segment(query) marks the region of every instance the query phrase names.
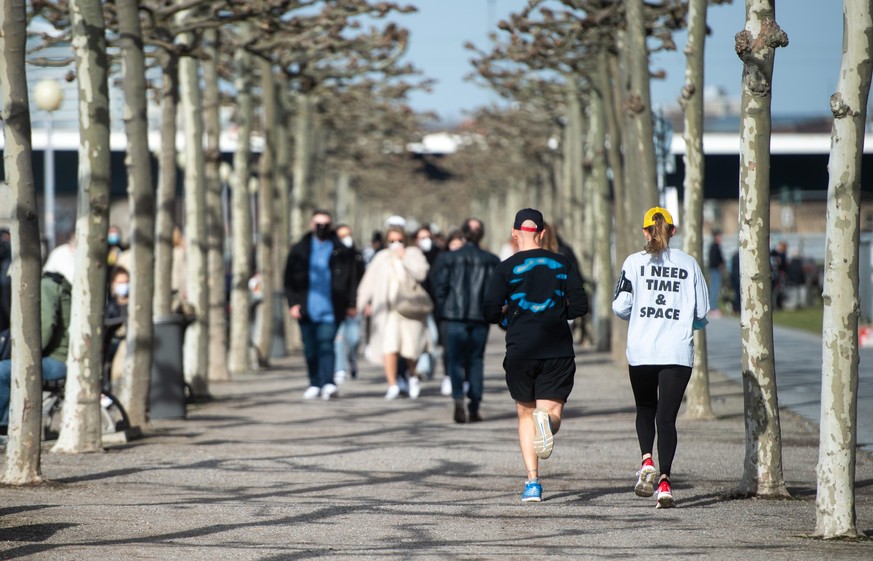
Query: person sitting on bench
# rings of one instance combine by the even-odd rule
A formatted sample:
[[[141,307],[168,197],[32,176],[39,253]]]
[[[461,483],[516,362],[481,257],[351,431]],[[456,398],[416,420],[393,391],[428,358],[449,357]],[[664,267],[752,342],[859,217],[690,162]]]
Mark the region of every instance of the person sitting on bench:
[[[71,307],[71,285],[61,273],[45,272],[41,279],[41,307],[42,377],[44,381],[65,379],[67,371],[67,358],[69,346],[69,331]],[[0,434],[6,434],[7,430],[11,383],[11,360],[0,360]]]

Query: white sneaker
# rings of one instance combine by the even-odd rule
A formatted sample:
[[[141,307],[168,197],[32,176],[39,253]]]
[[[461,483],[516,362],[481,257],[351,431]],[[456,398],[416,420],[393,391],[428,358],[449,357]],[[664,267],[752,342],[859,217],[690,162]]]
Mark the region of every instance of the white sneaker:
[[[334,377],[334,384],[338,386],[344,384],[346,381],[347,376],[345,370],[340,370],[335,372]]]
[[[421,389],[420,386],[420,380],[418,376],[413,376],[408,380],[409,388],[409,397],[412,399],[416,399],[419,397]]]
[[[656,469],[650,460],[643,463],[640,470],[637,472],[638,480],[634,488],[634,491],[637,496],[644,497],[651,497],[654,493],[654,482],[656,475]]]
[[[554,439],[551,427],[551,421],[548,412],[540,408],[536,408],[532,414],[535,427],[534,450],[537,456],[541,459],[547,459],[552,453],[554,443]]]
[[[440,391],[442,396],[452,396],[452,384],[450,376],[444,376],[441,385]]]
[[[321,390],[321,398],[324,400],[330,400],[332,396],[333,396],[337,393],[337,389],[336,385],[328,383]]]
[[[314,386],[309,386],[303,395],[303,399],[309,400],[317,398],[321,392],[321,388]]]
[[[398,397],[400,393],[400,389],[398,385],[394,384],[389,386],[387,391],[385,395],[385,400],[393,400]]]

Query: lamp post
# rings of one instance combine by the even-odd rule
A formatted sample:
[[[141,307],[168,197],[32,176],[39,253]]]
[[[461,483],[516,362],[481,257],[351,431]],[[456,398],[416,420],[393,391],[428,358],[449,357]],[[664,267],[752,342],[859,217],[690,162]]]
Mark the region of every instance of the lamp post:
[[[63,92],[59,83],[52,79],[44,79],[37,83],[35,88],[34,97],[38,108],[46,112],[45,128],[46,134],[44,169],[44,203],[45,229],[47,245],[47,250],[51,251],[55,246],[56,242],[55,229],[55,182],[54,155],[52,143],[52,130],[53,126],[52,113],[61,106],[63,99]]]

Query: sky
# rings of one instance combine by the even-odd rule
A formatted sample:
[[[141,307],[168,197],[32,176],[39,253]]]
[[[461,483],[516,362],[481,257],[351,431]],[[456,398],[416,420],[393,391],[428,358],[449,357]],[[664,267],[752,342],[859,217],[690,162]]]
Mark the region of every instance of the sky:
[[[411,41],[407,56],[425,75],[438,81],[431,93],[416,92],[409,98],[415,110],[438,112],[443,121],[457,121],[466,111],[501,100],[494,94],[463,78],[473,71],[470,63],[473,53],[464,49],[463,44],[468,40],[484,51],[490,50],[489,32],[496,31],[497,22],[527,5],[527,0],[407,0],[418,8],[418,13],[400,17],[397,22],[411,30]],[[776,20],[789,36],[789,46],[777,50],[775,59],[772,110],[777,116],[826,116],[830,114],[829,99],[836,88],[842,47],[842,3],[838,0],[791,0],[777,3]],[[733,4],[710,7],[707,21],[713,33],[707,38],[705,61],[705,83],[721,88],[730,96],[739,98],[742,66],[734,51],[734,35],[743,28],[745,20],[745,0],[733,0]],[[677,51],[657,54],[652,61],[652,69],[666,69],[667,79],[653,80],[651,88],[653,107],[665,107],[675,104],[683,81],[685,58],[682,52],[685,42],[685,33],[676,35]]]

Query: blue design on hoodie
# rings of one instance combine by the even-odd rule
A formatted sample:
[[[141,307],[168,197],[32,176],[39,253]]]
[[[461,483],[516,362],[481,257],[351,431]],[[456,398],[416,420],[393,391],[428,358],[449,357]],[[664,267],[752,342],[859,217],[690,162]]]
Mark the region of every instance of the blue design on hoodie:
[[[549,257],[538,257],[534,258],[528,258],[521,264],[513,268],[512,272],[517,275],[524,275],[539,266],[544,266],[552,270],[564,269],[564,265],[560,262]],[[556,306],[556,302],[552,298],[548,298],[542,302],[534,302],[526,299],[527,293],[519,292],[511,295],[512,299],[518,302],[518,306],[522,309],[537,313],[547,310]],[[567,273],[558,273],[555,278],[562,279],[567,279]],[[510,284],[516,284],[521,282],[521,278],[510,279]],[[563,296],[563,291],[555,289],[554,293],[559,297]]]

